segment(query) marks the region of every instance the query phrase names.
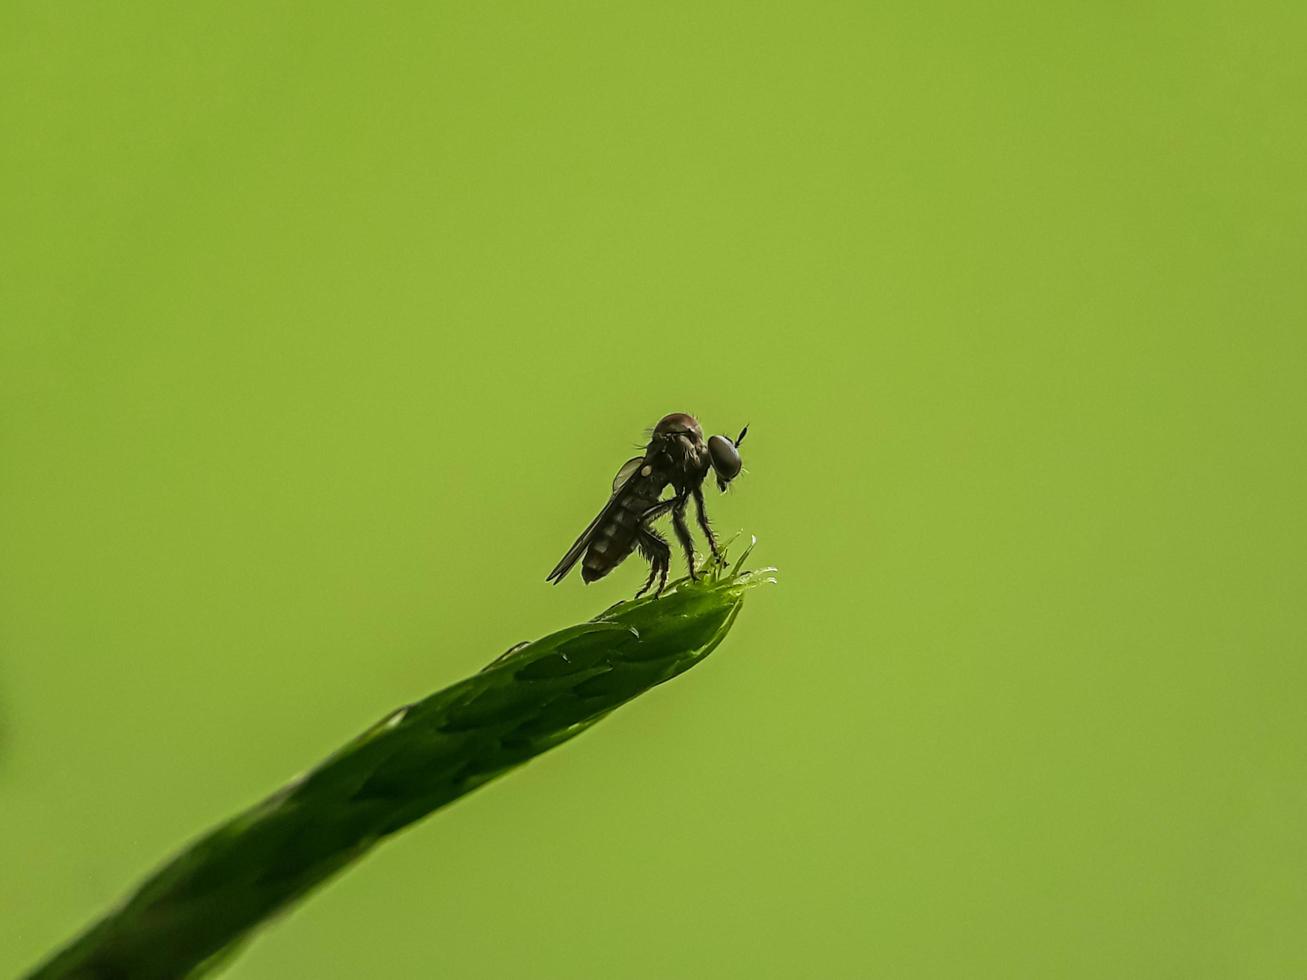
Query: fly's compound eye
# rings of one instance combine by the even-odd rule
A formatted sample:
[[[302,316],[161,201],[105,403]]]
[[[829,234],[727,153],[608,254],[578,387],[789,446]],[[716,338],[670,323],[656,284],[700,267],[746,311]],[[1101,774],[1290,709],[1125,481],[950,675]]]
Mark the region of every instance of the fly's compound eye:
[[[714,435],[709,438],[707,445],[711,463],[717,475],[719,487],[723,489],[740,472],[742,464],[740,456],[735,444],[725,436],[719,435]]]

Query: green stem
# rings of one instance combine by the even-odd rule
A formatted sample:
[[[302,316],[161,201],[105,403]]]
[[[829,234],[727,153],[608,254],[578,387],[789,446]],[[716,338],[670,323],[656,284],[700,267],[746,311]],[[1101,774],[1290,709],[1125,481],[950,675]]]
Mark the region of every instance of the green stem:
[[[127,900],[29,976],[33,978],[127,978],[147,980],[198,975],[222,963],[255,928],[367,853],[379,841],[543,752],[578,735],[620,705],[695,665],[713,650],[731,627],[749,587],[771,579],[770,569],[741,573],[739,562],[729,574],[719,567],[700,583],[676,582],[662,597],[617,604],[593,621],[555,633],[504,655],[476,675],[388,715],[306,775],[196,841],[150,876]]]

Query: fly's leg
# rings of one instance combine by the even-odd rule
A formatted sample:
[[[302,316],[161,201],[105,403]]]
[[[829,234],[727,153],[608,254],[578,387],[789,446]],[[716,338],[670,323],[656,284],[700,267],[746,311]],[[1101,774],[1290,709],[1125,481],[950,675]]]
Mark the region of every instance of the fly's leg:
[[[656,559],[650,562],[650,570],[649,575],[645,583],[637,592],[634,597],[637,599],[642,595],[649,590],[653,583],[655,577],[659,571],[660,565]]]
[[[675,497],[660,501],[649,508],[640,515],[640,523],[644,525],[649,525],[654,520],[665,514],[677,504],[678,498]]]
[[[651,564],[650,575],[643,587],[636,593],[635,598],[639,598],[652,586],[655,576],[660,576],[660,581],[655,595],[659,595],[665,586],[670,559],[670,547],[664,538],[651,528],[641,523],[636,530],[636,544],[639,551]]]
[[[693,580],[698,581],[698,576],[696,572],[694,559],[693,542],[685,518],[685,510],[688,499],[687,495],[676,498],[676,503],[672,510],[672,516],[675,532],[680,543],[685,552],[689,576]]]
[[[724,560],[720,554],[715,536],[706,514],[704,498],[701,487],[694,487],[693,492],[698,522],[708,541],[713,556],[716,561],[724,564]]]
[[[663,537],[651,527],[651,523],[665,514],[676,506],[679,498],[673,497],[654,504],[641,514],[637,531],[637,547],[651,562],[650,578],[636,595],[636,599],[651,587],[655,576],[661,575],[660,583],[654,595],[659,595],[664,588],[670,564],[670,548]],[[642,541],[642,532],[646,532],[659,543]]]

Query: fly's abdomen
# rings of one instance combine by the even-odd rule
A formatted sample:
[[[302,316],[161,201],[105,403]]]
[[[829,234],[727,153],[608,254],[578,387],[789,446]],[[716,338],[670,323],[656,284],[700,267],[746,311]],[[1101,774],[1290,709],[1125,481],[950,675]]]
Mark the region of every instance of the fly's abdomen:
[[[630,487],[617,507],[601,527],[597,528],[584,556],[581,573],[584,581],[588,583],[603,577],[630,555],[634,549],[641,515],[658,502],[662,487]]]

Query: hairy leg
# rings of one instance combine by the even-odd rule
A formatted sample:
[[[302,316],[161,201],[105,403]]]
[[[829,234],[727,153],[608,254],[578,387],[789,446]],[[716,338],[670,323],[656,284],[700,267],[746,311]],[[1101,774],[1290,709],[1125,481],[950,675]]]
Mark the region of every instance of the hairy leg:
[[[650,507],[640,515],[640,524],[649,525],[655,520],[659,518],[665,514],[675,506],[679,498],[674,497],[662,500]]]
[[[695,569],[693,543],[685,518],[686,503],[688,498],[680,497],[671,511],[675,532],[682,547],[685,552],[689,575],[692,580],[697,580],[698,576]]]
[[[693,493],[696,509],[698,522],[708,541],[712,553],[715,559],[722,561],[716,539],[706,514],[704,498],[701,487],[695,487]]]
[[[639,598],[652,586],[655,576],[661,575],[660,583],[655,595],[660,594],[665,585],[670,559],[670,547],[664,538],[651,528],[642,524],[637,528],[636,543],[638,551],[651,563],[650,575],[643,587],[636,593],[635,598]]]

